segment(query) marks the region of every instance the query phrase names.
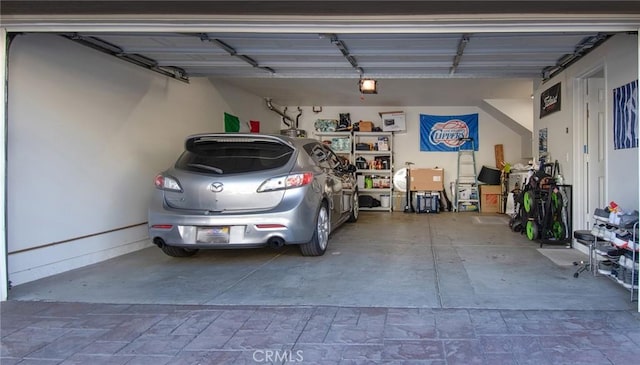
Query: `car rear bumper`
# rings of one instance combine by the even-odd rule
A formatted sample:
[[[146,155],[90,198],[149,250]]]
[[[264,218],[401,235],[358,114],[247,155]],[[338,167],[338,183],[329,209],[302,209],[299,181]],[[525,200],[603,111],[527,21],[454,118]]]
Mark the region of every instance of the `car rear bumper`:
[[[298,205],[289,210],[279,210],[250,214],[219,214],[215,215],[195,214],[186,214],[182,212],[169,209],[161,203],[151,206],[149,210],[149,236],[156,244],[159,238],[163,243],[174,246],[205,249],[210,248],[261,247],[282,240],[284,244],[299,244],[309,242],[315,229],[315,218],[317,207],[311,204],[312,199],[301,199]],[[222,243],[201,242],[198,238],[198,232],[211,227],[228,227],[228,242]]]

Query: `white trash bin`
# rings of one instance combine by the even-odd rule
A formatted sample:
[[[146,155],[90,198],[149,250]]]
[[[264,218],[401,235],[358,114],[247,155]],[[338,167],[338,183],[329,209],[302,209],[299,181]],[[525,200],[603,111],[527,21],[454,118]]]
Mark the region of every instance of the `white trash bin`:
[[[390,205],[390,196],[388,195],[381,195],[380,198],[381,203],[381,207],[386,208],[388,208]]]

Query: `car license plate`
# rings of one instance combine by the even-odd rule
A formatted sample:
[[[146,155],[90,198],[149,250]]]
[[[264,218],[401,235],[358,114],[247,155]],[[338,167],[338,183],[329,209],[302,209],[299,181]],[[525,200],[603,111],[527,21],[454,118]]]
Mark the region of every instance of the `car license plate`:
[[[228,226],[224,226],[222,227],[199,227],[197,230],[197,234],[196,239],[197,243],[225,244],[229,242],[229,232],[230,230]]]

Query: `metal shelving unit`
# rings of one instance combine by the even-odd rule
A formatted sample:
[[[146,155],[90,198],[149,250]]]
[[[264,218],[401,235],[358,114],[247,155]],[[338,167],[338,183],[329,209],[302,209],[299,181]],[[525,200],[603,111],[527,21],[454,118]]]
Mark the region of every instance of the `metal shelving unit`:
[[[393,132],[321,132],[317,131],[313,133],[317,139],[323,142],[329,142],[332,149],[337,155],[345,157],[358,168],[357,173],[359,184],[358,190],[360,195],[369,195],[381,201],[381,205],[387,205],[376,207],[360,207],[361,210],[384,211],[392,211],[393,183]],[[356,148],[357,144],[366,144],[370,147],[366,150]],[[366,169],[358,161],[359,157],[361,161],[366,161]],[[385,196],[389,198],[387,202],[383,202]]]
[[[386,211],[391,212],[393,208],[392,200],[393,194],[393,132],[353,132],[353,162],[358,167],[357,174],[361,184],[364,179],[364,187],[359,187],[359,191],[361,195],[369,195],[381,201],[382,206],[378,207],[360,207],[361,210],[365,210]],[[359,145],[368,144],[371,148],[367,150],[355,148]],[[362,164],[357,161],[366,161],[368,168],[360,168]],[[385,197],[389,200],[385,202]]]
[[[594,275],[601,275],[609,278],[621,285],[626,289],[630,291],[630,300],[633,301],[638,299],[638,289],[637,284],[634,288],[634,283],[638,275],[638,264],[636,260],[639,254],[637,245],[638,233],[638,223],[637,221],[631,229],[626,229],[599,219],[594,215],[594,228],[599,224],[605,224],[608,226],[624,230],[632,234],[632,242],[636,242],[636,246],[631,248],[627,247],[621,248],[613,243],[608,238],[595,234],[600,239],[606,241],[611,245],[610,248],[623,249],[632,253],[631,258],[631,266],[629,269],[628,265],[622,265],[619,261],[621,256],[617,258],[598,253],[595,247],[590,247],[590,262],[593,264],[592,271]],[[608,274],[599,273],[599,261],[609,260],[619,266],[623,266],[627,270],[631,269],[631,282],[630,287],[625,286],[618,278]]]

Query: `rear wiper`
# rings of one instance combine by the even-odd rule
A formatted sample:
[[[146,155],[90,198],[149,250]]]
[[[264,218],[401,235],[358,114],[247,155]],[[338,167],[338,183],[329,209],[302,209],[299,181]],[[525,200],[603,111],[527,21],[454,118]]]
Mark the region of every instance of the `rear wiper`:
[[[202,169],[215,172],[219,174],[223,174],[223,170],[219,168],[207,165],[202,164],[198,164],[192,163],[193,164],[188,164],[189,167],[193,167]]]

